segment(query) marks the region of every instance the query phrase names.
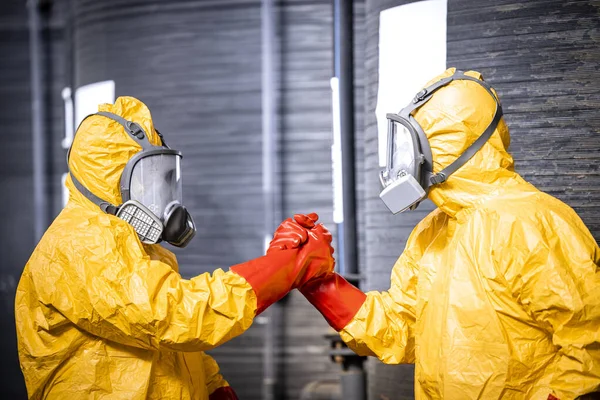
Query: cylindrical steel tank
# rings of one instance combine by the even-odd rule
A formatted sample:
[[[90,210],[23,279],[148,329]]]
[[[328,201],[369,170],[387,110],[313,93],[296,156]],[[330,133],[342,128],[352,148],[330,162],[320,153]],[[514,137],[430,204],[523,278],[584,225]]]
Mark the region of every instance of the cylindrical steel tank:
[[[3,133],[3,144],[0,148],[0,168],[2,172],[2,189],[0,193],[0,217],[2,221],[0,233],[0,251],[3,255],[0,270],[0,352],[4,355],[0,385],[3,389],[3,396],[9,398],[26,398],[25,386],[18,362],[14,313],[14,303],[16,288],[25,265],[36,243],[34,228],[33,146],[32,127],[30,34],[28,27],[28,13],[27,2],[22,0],[9,0],[0,2],[0,52],[4,61],[0,64],[0,123]],[[61,201],[60,178],[65,159],[55,160],[53,155],[61,153],[60,143],[62,132],[62,104],[60,93],[63,84],[63,69],[64,61],[62,5],[40,2],[38,27],[39,49],[39,69],[42,73],[40,92],[42,98],[38,105],[44,109],[46,120],[42,121],[42,132],[45,138],[45,145],[40,149],[47,162],[40,166],[41,177],[44,182],[46,224],[50,222],[62,208]]]

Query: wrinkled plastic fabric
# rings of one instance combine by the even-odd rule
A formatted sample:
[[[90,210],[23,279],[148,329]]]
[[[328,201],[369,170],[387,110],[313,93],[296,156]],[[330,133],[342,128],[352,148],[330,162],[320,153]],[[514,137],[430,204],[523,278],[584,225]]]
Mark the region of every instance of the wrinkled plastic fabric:
[[[108,398],[115,399],[208,399],[210,393],[228,384],[219,373],[217,363],[204,352],[242,333],[251,325],[256,309],[256,297],[250,285],[239,275],[218,269],[188,280],[180,277],[175,255],[158,245],[143,245],[130,225],[116,217],[104,213],[75,189],[69,177],[70,201],[42,238],[25,268],[17,289],[15,310],[20,362],[30,399]],[[121,202],[118,186],[121,173],[127,161],[141,148],[127,136],[120,125],[105,117],[94,116],[85,120],[75,138],[70,160],[71,169],[78,179],[95,194],[114,204]],[[121,97],[112,105],[102,105],[99,110],[110,111],[142,125],[155,145],[160,141],[153,128],[150,112],[144,104],[133,98]]]
[[[346,343],[359,354],[375,356],[387,364],[415,363],[415,395],[417,399],[547,399],[549,395],[566,400],[600,389],[600,251],[589,231],[572,209],[560,201],[538,190],[513,171],[513,160],[508,153],[509,131],[502,120],[490,141],[446,182],[432,188],[429,197],[439,207],[416,226],[392,272],[390,289],[385,292],[368,292],[366,302],[340,333]],[[495,106],[492,98],[476,82],[456,81],[437,92],[427,104],[417,111],[415,117],[427,134],[432,148],[435,173],[450,164],[481,134],[492,118]],[[453,68],[434,80],[453,74]]]

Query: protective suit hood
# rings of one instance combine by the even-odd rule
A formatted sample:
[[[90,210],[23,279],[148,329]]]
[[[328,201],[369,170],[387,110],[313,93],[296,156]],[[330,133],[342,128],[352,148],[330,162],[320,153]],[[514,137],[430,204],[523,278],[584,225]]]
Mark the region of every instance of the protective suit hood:
[[[455,160],[479,137],[493,118],[496,106],[494,99],[476,82],[456,80],[438,90],[429,101],[414,113],[414,117],[424,130],[430,145],[433,159],[433,172],[438,173]],[[507,152],[510,141],[509,131],[502,118],[491,137],[481,149],[465,164],[448,178],[446,182],[431,187],[428,196],[437,206],[450,216],[454,216],[464,208],[468,208],[503,189],[507,185],[513,185],[522,182],[514,172],[512,156]],[[451,68],[426,84],[427,86],[454,74],[456,68]],[[466,75],[483,80],[482,74],[470,70]]]
[[[113,204],[121,204],[122,200],[119,189],[119,182],[126,164],[135,154],[141,151],[142,147],[127,135],[120,124],[110,119],[95,115],[84,120],[79,128],[71,149],[69,161],[69,167],[79,181],[93,193]],[[154,145],[161,145],[161,140],[154,128],[150,112],[147,106],[139,100],[132,97],[118,97],[114,104],[101,104],[97,110],[113,113],[140,125],[148,135],[148,140]],[[70,195],[70,200],[87,208],[102,212],[99,208],[77,191],[69,177],[66,182]]]

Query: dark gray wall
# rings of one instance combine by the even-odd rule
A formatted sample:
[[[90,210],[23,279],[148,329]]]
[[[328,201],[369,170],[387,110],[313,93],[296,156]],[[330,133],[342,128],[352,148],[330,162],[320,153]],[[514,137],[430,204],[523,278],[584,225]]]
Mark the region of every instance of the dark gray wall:
[[[3,61],[0,65],[0,125],[2,129],[3,144],[0,148],[0,183],[3,189],[0,194],[1,211],[0,250],[4,256],[0,268],[0,352],[3,356],[1,364],[0,387],[4,397],[14,399],[26,398],[25,386],[18,362],[14,316],[14,295],[21,273],[35,245],[33,226],[33,186],[29,38],[26,1],[20,0],[5,0],[0,3],[0,53]],[[46,180],[47,210],[50,222],[61,209],[60,175],[62,170],[52,155],[59,153],[62,130],[62,101],[60,95],[64,77],[63,30],[62,7],[46,7],[42,12],[42,56],[44,103],[47,118],[44,122],[44,134],[47,140],[45,151],[48,156],[48,163],[43,167]]]
[[[33,217],[32,213],[33,205],[32,158],[30,109],[28,35],[27,24],[27,11],[21,1],[5,1],[0,4],[0,53],[12,57],[4,57],[0,67],[0,124],[3,128],[3,144],[0,148],[0,167],[3,172],[0,176],[0,183],[4,189],[0,193],[0,200],[3,205],[0,210],[2,220],[0,238],[0,250],[4,256],[0,267],[0,329],[2,333],[0,344],[0,351],[3,355],[2,368],[3,372],[0,376],[0,385],[11,398],[25,398],[24,382],[19,368],[14,321],[14,299],[16,287],[23,268],[34,246]]]
[[[600,155],[600,114],[598,110],[600,82],[599,3],[591,1],[570,2],[556,1],[486,1],[448,0],[447,66],[478,70],[498,90],[512,138],[511,151],[515,158],[517,169],[526,179],[572,206],[584,220],[596,238],[600,238],[600,206],[596,200],[600,189],[598,162]],[[384,9],[411,2],[394,0],[367,0],[366,105],[365,167],[367,228],[366,268],[368,288],[381,290],[388,288],[390,271],[414,225],[422,219],[431,206],[397,216],[390,215],[377,197],[379,190],[376,178],[377,166],[377,132],[374,114],[377,94],[378,42],[379,12]],[[369,399],[401,399],[413,397],[412,366],[386,366],[372,360],[369,364]]]

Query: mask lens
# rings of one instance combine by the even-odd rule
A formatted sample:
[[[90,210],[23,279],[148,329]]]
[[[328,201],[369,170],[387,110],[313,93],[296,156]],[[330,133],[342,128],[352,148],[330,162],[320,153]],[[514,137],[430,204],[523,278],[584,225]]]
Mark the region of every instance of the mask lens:
[[[391,128],[393,129],[391,137],[392,138],[391,149],[392,152],[391,165],[387,167],[390,172],[389,179],[394,179],[402,175],[409,174],[416,175],[415,170],[415,145],[408,129],[403,125],[395,121],[392,121]]]
[[[182,188],[181,183],[180,156],[173,154],[157,154],[145,157],[138,161],[134,167],[132,173],[130,187],[130,196],[132,200],[139,201],[157,216],[162,218],[167,205],[173,202],[182,203]]]

